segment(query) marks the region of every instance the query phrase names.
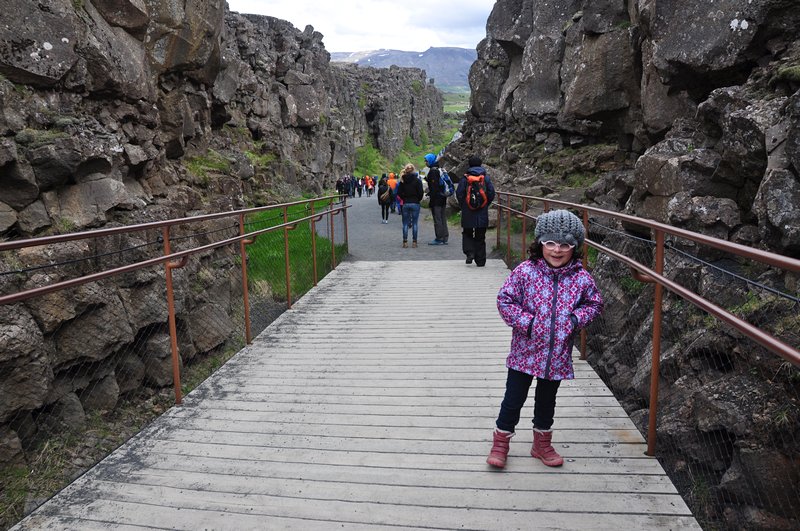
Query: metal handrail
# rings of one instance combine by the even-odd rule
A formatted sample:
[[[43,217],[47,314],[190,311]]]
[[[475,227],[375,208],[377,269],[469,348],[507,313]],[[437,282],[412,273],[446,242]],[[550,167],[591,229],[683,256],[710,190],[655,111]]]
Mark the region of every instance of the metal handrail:
[[[168,325],[171,343],[173,382],[176,404],[182,404],[182,395],[175,309],[172,282],[172,270],[184,267],[192,255],[238,243],[242,261],[242,276],[243,304],[249,306],[249,294],[246,265],[246,245],[253,243],[259,235],[280,230],[284,231],[284,252],[287,305],[291,309],[290,259],[288,241],[288,231],[309,220],[312,232],[312,259],[314,263],[314,284],[317,282],[316,246],[315,241],[316,222],[329,215],[332,254],[331,265],[336,268],[334,228],[334,216],[343,213],[345,232],[348,206],[344,196],[334,195],[323,197],[253,208],[105,229],[5,242],[0,243],[0,251],[25,248],[154,229],[161,229],[164,249],[164,256],[157,257],[51,284],[0,296],[0,305],[20,302],[34,297],[77,286],[164,263],[168,314]],[[236,216],[239,235],[233,237],[179,252],[171,252],[169,228],[178,225]],[[282,208],[283,223],[250,232],[245,231],[244,215]],[[311,213],[306,216],[288,221],[288,207],[308,203]],[[249,308],[245,307],[244,315],[245,337],[247,344],[251,343]],[[329,202],[328,208],[321,212],[313,210],[315,202]],[[340,206],[333,207],[335,200],[340,200]]]
[[[497,191],[498,201],[494,204],[498,211],[498,228],[503,211],[508,212],[508,240],[507,255],[510,262],[510,215],[523,219],[523,243],[525,235],[524,222],[529,219],[535,221],[536,217],[510,207],[512,196],[523,200],[523,210],[530,201],[540,201],[547,212],[552,204],[582,212],[584,225],[588,234],[588,212],[650,228],[654,231],[656,247],[655,270],[587,238],[586,244],[628,265],[637,280],[655,284],[652,353],[650,391],[650,406],[648,416],[648,446],[647,455],[655,456],[656,428],[656,414],[658,399],[661,333],[662,289],[665,288],[733,327],[752,340],[800,368],[800,351],[662,275],[664,262],[665,234],[686,239],[793,272],[800,272],[800,260],[674,227],[658,222],[604,209],[557,200],[524,195],[516,193]],[[585,329],[581,336],[581,359],[585,359]],[[502,204],[502,196],[507,198],[506,205]]]
[[[320,213],[313,214],[287,222],[255,231],[187,250],[166,254],[162,256],[83,276],[2,296],[0,296],[0,305],[13,303],[29,299],[38,296],[100,280],[162,263],[174,262],[197,253],[214,249],[252,238],[262,234],[286,228],[290,229],[299,223],[320,218]],[[166,222],[157,222],[153,224],[136,225],[140,227],[154,228],[157,223],[160,228],[172,226]],[[325,216],[329,213],[334,214],[351,207],[344,205],[324,212]],[[226,213],[226,216],[236,215],[247,211],[238,211]],[[22,240],[27,242],[36,241],[35,240]],[[93,235],[101,231],[93,231]],[[214,216],[215,219],[223,216]],[[78,235],[87,233],[74,233]],[[203,216],[205,220],[210,218]],[[192,220],[195,218],[183,218]],[[4,250],[1,246],[0,250]]]
[[[159,221],[139,224],[65,234],[0,242],[0,251],[3,251],[36,246],[42,246],[69,241],[73,241],[147,230],[218,219],[240,215],[244,215],[309,203],[313,205],[315,202],[329,201],[343,198],[339,194],[272,205],[194,216]]]

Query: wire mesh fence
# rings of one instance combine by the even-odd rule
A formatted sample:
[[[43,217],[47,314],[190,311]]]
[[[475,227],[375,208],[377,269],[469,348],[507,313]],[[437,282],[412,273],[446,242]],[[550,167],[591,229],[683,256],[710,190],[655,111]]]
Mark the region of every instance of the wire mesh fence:
[[[797,529],[800,522],[800,369],[733,326],[665,289],[660,324],[655,453],[704,529]],[[800,276],[796,270],[783,269],[676,236],[666,238],[662,275],[797,350],[800,346]],[[655,285],[635,279],[628,264],[590,248],[588,264],[607,303],[603,314],[588,330],[588,361],[609,386],[646,439],[651,402]],[[656,243],[648,228],[593,214],[588,220],[588,238],[654,270],[656,264]],[[527,212],[533,219],[542,209],[541,203],[533,210],[518,197],[502,198],[497,238],[511,268],[525,258],[520,213]],[[526,220],[526,243],[532,242],[535,219]]]
[[[166,231],[158,227],[4,250],[0,243],[0,298],[151,260],[157,263],[74,286],[0,304],[0,529],[9,527],[108,454],[204,380],[247,343],[246,313],[254,337],[330,271],[347,250],[343,236],[344,206],[331,198],[305,201],[211,219],[172,224]],[[163,260],[167,247],[172,254],[186,252],[185,262],[170,261],[175,333],[171,332],[167,276]],[[247,240],[243,272],[240,234],[261,233]]]

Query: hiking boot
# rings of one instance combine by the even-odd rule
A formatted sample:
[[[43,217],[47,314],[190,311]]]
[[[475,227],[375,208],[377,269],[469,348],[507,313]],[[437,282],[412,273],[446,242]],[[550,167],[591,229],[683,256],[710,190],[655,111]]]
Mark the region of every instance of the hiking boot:
[[[403,241],[402,246],[404,248],[408,248],[408,244],[407,241]]]
[[[474,259],[473,255],[467,255],[465,263],[468,264],[472,264]]]
[[[552,435],[552,430],[541,430],[533,428],[534,441],[531,450],[531,456],[540,459],[546,466],[557,467],[563,465],[563,458],[556,452],[551,443]]]
[[[428,245],[442,245],[447,243],[437,239],[434,239],[434,240],[428,243]]]
[[[412,248],[417,248],[417,241],[413,241],[412,244]]]
[[[504,468],[506,464],[510,441],[514,434],[513,432],[504,432],[496,429],[493,434],[493,445],[486,460],[487,464],[499,468]]]

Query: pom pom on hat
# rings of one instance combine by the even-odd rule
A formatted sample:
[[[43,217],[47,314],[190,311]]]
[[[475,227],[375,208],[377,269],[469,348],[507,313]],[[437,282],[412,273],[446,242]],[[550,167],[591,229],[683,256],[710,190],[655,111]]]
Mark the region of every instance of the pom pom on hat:
[[[559,243],[566,243],[579,247],[583,244],[585,237],[585,231],[582,222],[577,216],[566,210],[555,210],[540,215],[537,218],[534,236],[537,242],[548,241],[555,241]]]

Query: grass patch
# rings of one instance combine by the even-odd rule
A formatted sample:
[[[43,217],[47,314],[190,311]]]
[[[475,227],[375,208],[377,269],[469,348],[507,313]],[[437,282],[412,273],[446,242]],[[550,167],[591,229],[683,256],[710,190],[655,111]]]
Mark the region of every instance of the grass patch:
[[[52,143],[59,139],[67,138],[71,135],[63,131],[57,130],[46,130],[26,128],[17,133],[14,139],[19,144],[28,146],[30,148],[35,148]]]
[[[250,162],[255,168],[260,169],[265,169],[269,167],[271,163],[277,160],[277,156],[272,153],[266,153],[262,154],[250,151],[245,151],[245,155]]]
[[[800,65],[793,65],[791,66],[785,67],[778,69],[776,76],[779,80],[791,81],[796,82],[800,82]]]
[[[213,150],[209,150],[205,156],[192,157],[184,159],[184,165],[190,173],[199,178],[202,185],[207,186],[210,181],[210,177],[209,173],[213,172],[226,174],[230,172],[231,166],[231,162],[221,154]]]
[[[583,188],[588,187],[595,183],[598,179],[598,175],[591,173],[585,173],[579,172],[577,173],[571,173],[566,176],[566,182],[569,187],[576,188]]]
[[[468,111],[470,103],[470,93],[457,93],[445,92],[443,93],[444,111],[446,113],[451,113],[462,114]]]
[[[277,300],[286,300],[286,278],[284,260],[284,229],[259,235],[253,244],[248,246],[249,265],[248,270],[249,286],[258,289],[257,285],[262,282],[267,282],[273,295]],[[290,286],[293,301],[313,287],[313,268],[310,227],[310,221],[298,222],[295,229],[288,231],[288,236],[290,263]],[[249,231],[259,230],[284,223],[282,210],[270,210],[248,216]],[[329,239],[317,235],[316,240],[317,269],[319,280],[332,269],[331,244]],[[303,218],[311,213],[307,204],[289,207],[288,220]],[[335,250],[338,262],[346,253],[346,246],[342,243],[338,243]],[[322,202],[314,209],[318,212],[322,210]],[[316,224],[326,223],[325,217]]]
[[[623,277],[619,279],[619,283],[625,293],[634,297],[640,295],[644,289],[644,284],[636,280],[631,277]]]

